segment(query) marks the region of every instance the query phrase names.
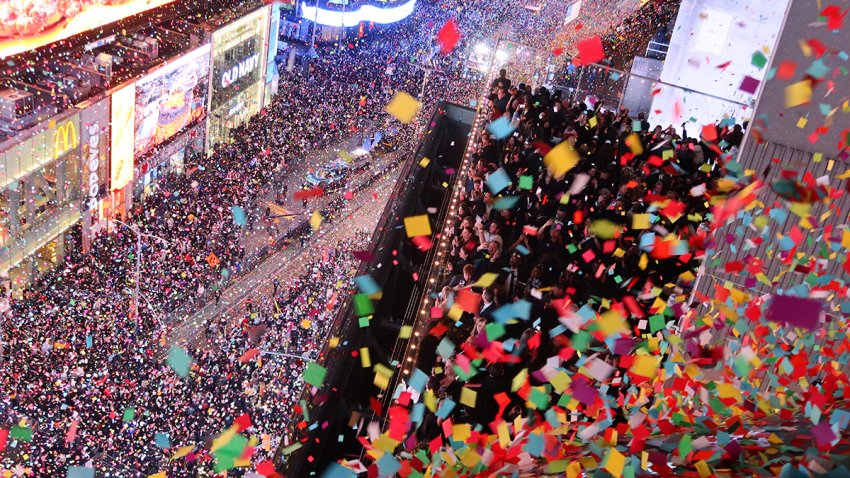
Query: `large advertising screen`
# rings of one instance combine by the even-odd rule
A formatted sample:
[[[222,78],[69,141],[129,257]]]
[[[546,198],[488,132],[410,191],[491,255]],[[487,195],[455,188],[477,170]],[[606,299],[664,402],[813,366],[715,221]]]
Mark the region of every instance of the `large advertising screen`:
[[[137,82],[135,88],[135,134],[134,149],[135,157],[140,157],[153,148],[204,116],[206,110],[210,57],[210,46],[208,44],[155,71]]]
[[[281,15],[279,2],[274,2],[271,6],[271,11],[270,24],[268,38],[268,48],[266,74],[266,83],[270,83],[272,82],[277,71],[275,61],[278,51],[279,23]]]
[[[28,51],[92,29],[98,28],[135,14],[170,3],[175,0],[81,0],[61,1],[39,0],[0,0],[0,58]]]
[[[112,94],[111,107],[111,190],[118,190],[122,189],[133,180],[133,162],[134,110],[135,84],[130,84]]]
[[[213,68],[211,110],[215,111],[224,104],[246,90],[248,86],[265,79],[266,41],[269,25],[269,7],[265,6],[213,33]]]

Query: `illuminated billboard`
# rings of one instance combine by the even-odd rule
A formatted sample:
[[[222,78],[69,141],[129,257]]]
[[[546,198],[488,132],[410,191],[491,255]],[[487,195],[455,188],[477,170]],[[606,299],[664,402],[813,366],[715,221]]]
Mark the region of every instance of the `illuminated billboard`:
[[[341,11],[318,8],[318,13],[315,6],[302,5],[302,18],[327,26],[342,26],[349,27],[356,26],[361,22],[372,22],[382,24],[387,24],[397,22],[409,16],[414,10],[416,0],[408,0],[407,2],[397,6],[384,8],[371,5],[364,5],[359,8],[352,10]]]
[[[210,57],[210,46],[208,44],[179,58],[136,82],[134,124],[135,133],[134,150],[135,157],[140,157],[153,148],[204,116],[206,110]]]
[[[111,190],[121,190],[133,180],[134,135],[135,83],[132,83],[112,94],[111,109]]]
[[[242,93],[251,85],[265,78],[266,46],[269,23],[269,8],[266,6],[236,21],[213,33],[213,67],[210,109],[214,111]]]
[[[170,3],[175,0],[84,0],[62,1],[34,0],[0,0],[0,58],[24,52],[112,23],[129,16]]]

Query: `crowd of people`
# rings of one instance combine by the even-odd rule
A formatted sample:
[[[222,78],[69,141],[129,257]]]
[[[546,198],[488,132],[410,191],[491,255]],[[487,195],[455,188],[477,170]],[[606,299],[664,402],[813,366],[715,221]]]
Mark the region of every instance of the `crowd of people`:
[[[719,165],[727,151],[741,143],[741,126],[729,124],[715,127],[724,148],[713,148],[668,125],[650,126],[641,113],[632,117],[627,110],[605,110],[546,90],[512,82],[503,70],[493,82],[489,98],[490,120],[509,119],[514,131],[502,139],[482,127],[448,234],[451,246],[442,271],[442,286],[428,334],[420,345],[416,367],[430,376],[425,392],[458,405],[452,422],[486,426],[528,415],[527,393],[517,393],[516,376],[526,368],[530,387],[542,387],[550,381],[545,371],[554,358],[573,373],[597,362],[604,373],[584,383],[585,396],[575,392],[578,402],[570,408],[572,421],[595,422],[609,415],[613,424],[624,423],[635,405],[647,405],[651,391],[626,387],[635,344],[632,338],[650,335],[674,324],[688,309],[692,279],[706,247],[709,205],[703,193],[721,174]],[[566,145],[575,155],[575,161],[562,175],[544,159],[553,148]],[[438,414],[427,414],[417,433],[418,443],[426,444],[442,435]],[[598,315],[614,310],[611,329],[584,329]],[[473,309],[453,312],[469,293],[479,297]],[[473,389],[479,398],[472,407],[462,397],[464,389]],[[470,368],[470,362],[481,355],[488,359]],[[506,396],[506,402],[480,398]],[[647,318],[658,315],[651,328]]]
[[[231,141],[216,146],[211,156],[188,161],[185,174],[170,174],[156,183],[151,193],[137,200],[130,212],[95,237],[88,256],[71,252],[62,267],[41,278],[11,304],[10,320],[4,320],[0,414],[6,429],[13,429],[0,468],[20,470],[34,476],[64,476],[69,466],[93,466],[100,476],[147,476],[164,470],[169,477],[211,474],[216,462],[210,453],[212,440],[244,413],[251,416],[251,434],[259,439],[253,462],[268,459],[276,450],[287,422],[295,416],[292,400],[298,397],[302,362],[273,355],[250,361],[239,361],[248,346],[289,344],[289,348],[314,357],[328,336],[332,318],[350,287],[349,274],[355,266],[351,248],[366,249],[368,236],[364,233],[344,241],[305,269],[297,282],[274,291],[245,315],[243,327],[235,330],[219,322],[206,327],[211,341],[187,347],[194,364],[187,378],[179,376],[167,365],[169,313],[193,301],[217,301],[228,280],[246,267],[245,243],[255,225],[263,221],[263,199],[277,192],[290,164],[303,159],[308,151],[323,148],[386,120],[385,105],[398,89],[419,96],[424,73],[416,63],[433,49],[433,39],[420,31],[423,21],[444,22],[452,13],[427,4],[385,35],[359,40],[357,45],[323,47],[309,67],[282,73],[280,92],[266,109],[232,132]],[[451,70],[431,78],[425,99],[426,112],[436,99],[452,99],[443,93],[452,84],[461,98],[474,82],[455,81]],[[137,230],[143,234],[139,311],[133,311]],[[412,126],[401,128],[394,146],[402,157],[416,141]],[[170,461],[171,455],[185,445],[193,448],[181,459]],[[309,237],[313,228],[303,224],[290,233]],[[233,206],[245,213],[239,220]]]
[[[19,419],[34,432],[31,444],[17,441],[15,453],[8,456],[37,476],[63,476],[68,466],[92,465],[102,476],[145,477],[162,471],[173,477],[194,476],[211,469],[210,442],[238,417],[247,412],[253,427],[248,430],[259,438],[254,460],[270,459],[276,450],[302,385],[300,368],[278,353],[314,358],[318,345],[329,336],[332,320],[354,283],[350,280],[359,263],[351,252],[366,247],[370,235],[365,231],[343,240],[311,261],[293,281],[274,287],[268,301],[246,309],[240,323],[230,323],[224,315],[204,326],[204,340],[198,340],[189,352],[193,359],[191,375],[183,378],[174,372],[155,345],[145,340],[155,332],[150,326],[139,329],[117,302],[102,293],[90,294],[94,286],[109,291],[114,275],[98,273],[125,253],[133,242],[116,240],[88,258],[86,266],[58,274],[54,283],[29,300],[15,303],[18,325],[5,331],[8,350],[4,365],[11,372],[3,375],[3,414]],[[168,461],[175,448],[194,445],[189,459]],[[259,358],[241,359],[251,349],[259,350]]]
[[[457,18],[468,43],[496,32],[541,49],[561,21],[500,0],[472,5],[457,1],[418,5],[412,16],[378,36],[322,48],[308,68],[282,73],[280,91],[270,106],[232,133],[232,141],[217,145],[211,156],[187,165],[186,174],[169,174],[121,220],[144,234],[141,294],[147,307],[128,315],[135,285],[136,232],[116,224],[95,239],[91,255],[70,255],[62,268],[45,276],[10,305],[13,319],[4,322],[0,412],[6,428],[16,429],[0,463],[6,470],[19,466],[33,476],[64,476],[68,466],[93,466],[101,476],[132,477],[164,472],[170,477],[211,475],[216,463],[211,451],[213,439],[245,413],[250,417],[249,433],[257,438],[254,463],[270,459],[282,439],[283,429],[296,412],[302,362],[269,354],[242,359],[252,349],[312,355],[330,335],[334,317],[352,288],[351,275],[358,263],[350,251],[367,248],[367,231],[348,238],[310,263],[292,284],[275,284],[272,292],[243,312],[239,325],[230,324],[225,316],[204,326],[204,338],[187,347],[193,363],[187,376],[179,376],[165,359],[169,349],[165,316],[189,302],[207,300],[245,267],[247,232],[263,219],[262,199],[277,190],[290,165],[312,151],[385,121],[384,107],[399,89],[424,100],[426,115],[438,99],[466,105],[480,87],[479,79],[464,74],[466,43],[442,58],[432,35],[450,18]],[[507,139],[482,134],[451,233],[452,248],[438,305],[448,318],[455,296],[469,289],[481,294],[483,306],[460,321],[441,319],[434,322],[452,343],[480,347],[505,304],[531,304],[524,317],[504,323],[503,339],[514,345],[505,352],[535,371],[551,356],[571,347],[558,337],[571,337],[572,329],[560,330],[563,311],[578,303],[598,310],[616,300],[648,312],[660,300],[680,308],[706,234],[701,220],[707,211],[704,198],[692,192],[716,178],[719,153],[671,129],[653,128],[623,111],[604,111],[520,82],[495,81],[490,99],[494,119],[506,117],[516,129]],[[437,396],[460,401],[462,384],[455,378],[459,356],[437,353],[440,334],[423,342],[417,368],[432,373],[428,386]],[[465,383],[493,395],[510,389],[514,359],[493,363]],[[461,408],[456,420],[485,424],[517,416],[525,407],[515,398],[505,411],[489,401]],[[565,177],[555,177],[543,160],[549,148],[568,141],[581,158]],[[620,227],[653,213],[653,227],[676,237],[646,246],[647,228]],[[629,404],[602,406],[594,399],[576,408],[585,418]],[[435,415],[429,414],[418,438],[427,443],[440,433]],[[402,154],[418,141],[412,124],[399,130]],[[492,190],[487,180],[499,169],[511,179],[507,189]],[[619,348],[598,356],[618,374]],[[728,146],[740,144],[740,130],[718,130]],[[439,60],[439,70],[425,78],[425,58]],[[489,272],[499,277],[485,288],[474,285]],[[184,445],[190,448],[177,461],[168,459]],[[237,220],[234,205],[245,213],[245,221]],[[309,236],[311,228],[303,227],[295,233]],[[573,367],[578,356],[564,352]],[[505,197],[517,202],[504,208]],[[641,329],[631,318],[627,327]]]

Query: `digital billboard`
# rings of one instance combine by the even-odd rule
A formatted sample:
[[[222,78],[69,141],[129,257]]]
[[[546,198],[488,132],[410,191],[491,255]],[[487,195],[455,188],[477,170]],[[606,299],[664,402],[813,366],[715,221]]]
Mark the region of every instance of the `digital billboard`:
[[[269,25],[269,8],[266,6],[236,21],[213,33],[213,61],[211,110],[214,111],[242,93],[251,85],[265,78],[266,44]]]
[[[134,110],[135,84],[132,83],[112,94],[111,107],[111,190],[121,190],[133,180],[133,162]]]
[[[92,29],[98,28],[135,14],[170,3],[175,0],[84,0],[62,1],[34,0],[0,0],[0,58],[28,51]]]
[[[208,44],[179,58],[135,83],[135,105],[134,124],[135,130],[134,155],[138,158],[205,115],[209,77],[210,47]]]
[[[320,8],[316,11],[317,6],[302,5],[302,18],[322,25],[351,27],[356,26],[361,22],[371,22],[383,24],[388,24],[400,21],[412,14],[417,0],[409,0],[405,3],[392,7],[379,7],[371,5],[364,5],[356,9],[341,11]]]
[[[277,71],[275,61],[278,51],[279,24],[281,15],[279,2],[274,2],[271,6],[271,11],[270,24],[268,38],[268,46],[266,74],[266,83],[270,83],[272,82]]]

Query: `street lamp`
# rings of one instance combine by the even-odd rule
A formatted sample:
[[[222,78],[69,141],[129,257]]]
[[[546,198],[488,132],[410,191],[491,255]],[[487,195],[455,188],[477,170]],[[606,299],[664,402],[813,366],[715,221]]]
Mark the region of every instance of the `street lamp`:
[[[318,17],[319,5],[319,0],[315,0],[315,9],[313,23],[313,27],[311,36],[310,47],[307,53],[308,58],[315,58],[318,56],[316,52],[315,46],[315,42],[316,32],[318,25],[317,21]]]
[[[142,238],[145,237],[155,239],[168,246],[171,245],[169,241],[152,234],[141,232],[138,224],[129,225],[119,220],[115,219],[114,221],[118,224],[123,226],[133,232],[136,236],[136,257],[134,297],[133,308],[133,315],[136,320],[136,328],[138,328],[139,301],[140,295],[141,264],[142,244]]]

